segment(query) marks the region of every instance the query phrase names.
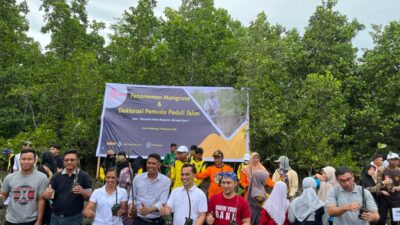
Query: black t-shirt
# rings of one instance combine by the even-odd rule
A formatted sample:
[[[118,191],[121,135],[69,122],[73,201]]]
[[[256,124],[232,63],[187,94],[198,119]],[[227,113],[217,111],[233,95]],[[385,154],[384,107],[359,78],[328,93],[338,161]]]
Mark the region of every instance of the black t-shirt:
[[[55,191],[55,196],[53,200],[53,212],[57,215],[61,215],[69,217],[77,215],[81,213],[83,209],[84,205],[84,200],[82,196],[77,194],[72,194],[72,185],[74,181],[75,174],[71,175],[70,177],[66,174],[57,173],[52,177],[50,182],[51,186]],[[78,174],[78,178],[77,182],[81,185],[83,189],[92,189],[92,183],[90,178],[88,174],[84,171],[80,170]]]
[[[55,163],[56,161],[57,168],[64,168],[63,161],[63,156],[61,155],[57,155],[54,157]]]

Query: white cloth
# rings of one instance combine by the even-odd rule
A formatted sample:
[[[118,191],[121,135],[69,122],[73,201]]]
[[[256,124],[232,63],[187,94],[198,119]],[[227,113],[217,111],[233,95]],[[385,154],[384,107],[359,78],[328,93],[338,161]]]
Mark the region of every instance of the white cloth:
[[[289,202],[287,199],[287,187],[285,183],[280,181],[276,182],[270,196],[266,201],[263,206],[263,208],[267,211],[270,216],[275,222],[277,225],[281,225],[285,222],[286,214],[287,210],[289,206]]]
[[[203,107],[205,111],[209,114],[210,118],[216,118],[218,114],[219,107],[219,103],[217,98],[216,97],[214,98],[210,98],[206,99],[206,100]]]
[[[116,192],[114,191],[111,195],[107,193],[104,184],[104,186],[95,190],[88,201],[96,203],[96,208],[94,221],[93,225],[122,225],[122,221],[121,217],[116,217],[112,216],[111,208],[116,202]],[[117,186],[117,203],[119,204],[122,202],[127,202],[128,198],[126,190]]]
[[[20,170],[20,159],[21,153],[19,153],[14,156],[14,160],[13,171],[15,172]]]
[[[182,186],[173,190],[167,202],[167,207],[168,205],[172,209],[174,213],[173,222],[174,225],[183,225],[185,222],[185,218],[189,217],[189,200],[186,189]],[[193,224],[195,224],[198,218],[200,213],[204,213],[207,212],[207,198],[204,192],[200,189],[194,185],[189,191],[191,209],[190,216],[193,220]]]
[[[307,216],[312,215],[314,215],[314,212],[325,205],[318,197],[315,190],[311,187],[304,189],[301,195],[293,200],[290,206],[289,213],[289,214],[293,213],[297,220],[301,222],[305,220]]]

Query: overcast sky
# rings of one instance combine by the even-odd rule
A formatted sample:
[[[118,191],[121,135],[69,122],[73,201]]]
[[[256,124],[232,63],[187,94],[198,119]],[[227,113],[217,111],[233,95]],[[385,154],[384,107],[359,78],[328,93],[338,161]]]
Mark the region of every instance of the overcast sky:
[[[309,19],[315,10],[316,6],[321,4],[321,0],[215,0],[215,7],[226,9],[233,18],[239,20],[246,26],[256,18],[257,14],[263,11],[267,14],[268,21],[273,24],[278,23],[289,29],[296,28],[302,33],[307,25]],[[382,0],[378,1],[364,0],[341,0],[335,8],[351,20],[355,18],[361,23],[367,26],[365,30],[360,32],[354,40],[354,45],[360,49],[372,47],[372,40],[369,34],[371,30],[371,24],[387,25],[389,21],[400,20],[400,0]],[[89,0],[87,11],[90,20],[104,21],[107,25],[107,29],[101,33],[106,37],[111,31],[109,28],[111,24],[115,23],[125,10],[132,6],[136,6],[138,0]],[[41,33],[40,29],[43,24],[43,14],[39,9],[41,2],[40,0],[27,0],[30,11],[28,18],[30,25],[30,29],[28,35],[41,43],[42,49],[49,43],[50,37]],[[165,7],[170,7],[177,9],[181,3],[181,0],[158,0],[158,5],[155,11],[156,16],[162,16]]]

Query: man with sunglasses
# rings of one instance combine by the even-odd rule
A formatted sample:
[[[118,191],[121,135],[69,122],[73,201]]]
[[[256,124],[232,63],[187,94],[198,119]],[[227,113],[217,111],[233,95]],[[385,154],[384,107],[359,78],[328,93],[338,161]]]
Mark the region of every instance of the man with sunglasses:
[[[220,225],[229,225],[233,224],[242,225],[250,225],[250,209],[248,204],[246,200],[242,197],[237,194],[235,190],[238,184],[238,180],[236,174],[233,172],[224,172],[220,174],[221,178],[220,184],[222,188],[223,192],[215,195],[209,200],[208,205],[208,211],[206,219],[207,224]]]
[[[334,216],[333,225],[367,225],[371,222],[378,221],[379,217],[378,210],[374,200],[370,192],[362,187],[354,183],[354,177],[352,171],[346,167],[338,167],[335,172],[335,176],[340,186],[333,188],[328,191],[326,203],[328,216]]]
[[[78,168],[79,163],[78,152],[75,150],[69,150],[64,153],[64,168],[61,173],[54,174],[51,179],[49,187],[46,190],[43,195],[45,199],[51,199],[53,212],[51,216],[51,220],[50,225],[81,225],[83,217],[82,213],[84,205],[84,201],[89,199],[92,191],[92,187],[91,180],[88,174]]]

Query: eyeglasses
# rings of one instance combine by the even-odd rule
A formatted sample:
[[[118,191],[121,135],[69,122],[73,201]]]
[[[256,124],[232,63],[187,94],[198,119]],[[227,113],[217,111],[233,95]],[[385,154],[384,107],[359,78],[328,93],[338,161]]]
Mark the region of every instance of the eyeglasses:
[[[64,162],[72,162],[76,161],[76,159],[64,159]]]
[[[351,175],[351,177],[349,177],[345,179],[339,179],[337,180],[341,183],[345,183],[350,182],[354,179]]]

